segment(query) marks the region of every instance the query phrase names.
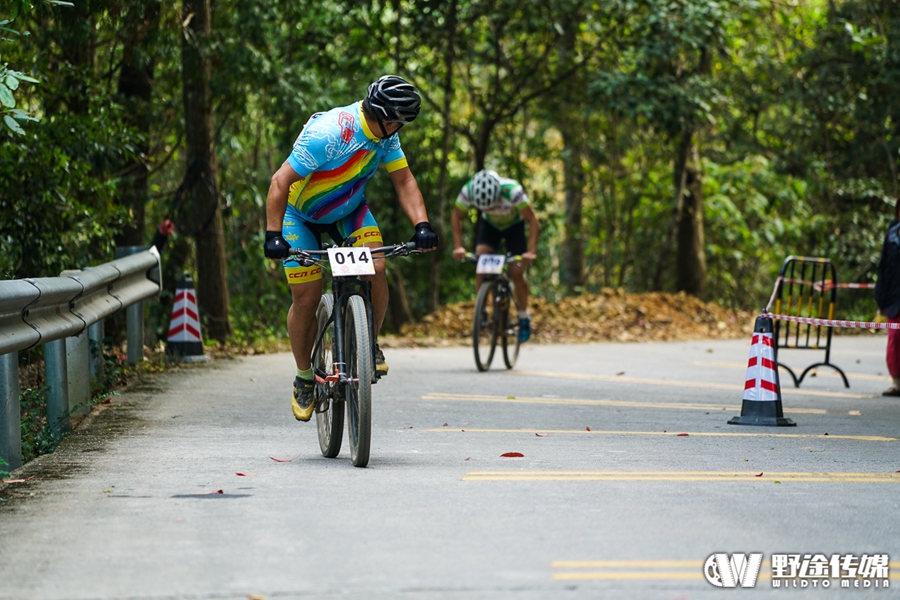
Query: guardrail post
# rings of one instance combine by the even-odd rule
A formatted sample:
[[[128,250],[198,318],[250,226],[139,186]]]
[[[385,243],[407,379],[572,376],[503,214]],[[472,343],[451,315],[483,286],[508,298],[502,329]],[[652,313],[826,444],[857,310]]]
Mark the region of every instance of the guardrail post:
[[[52,432],[57,436],[70,430],[67,372],[67,359],[65,339],[60,339],[44,344],[45,373],[48,390],[47,401],[47,422]]]
[[[103,319],[89,326],[88,330],[90,351],[90,375],[92,379],[98,379],[102,377],[104,369],[103,348],[104,324]]]
[[[136,302],[126,307],[126,333],[127,343],[126,360],[127,364],[137,364],[143,361],[144,332],[143,309],[143,302]],[[120,258],[148,250],[148,246],[126,246],[115,249],[116,258]]]
[[[21,412],[19,396],[18,357],[18,352],[12,352],[0,356],[0,458],[4,459],[8,466],[3,469],[11,470],[22,466],[21,437]]]
[[[65,338],[66,353],[68,394],[69,405],[75,409],[71,411],[71,415],[83,416],[89,412],[89,404],[91,399],[90,364],[90,347],[88,333],[85,329],[80,335]]]

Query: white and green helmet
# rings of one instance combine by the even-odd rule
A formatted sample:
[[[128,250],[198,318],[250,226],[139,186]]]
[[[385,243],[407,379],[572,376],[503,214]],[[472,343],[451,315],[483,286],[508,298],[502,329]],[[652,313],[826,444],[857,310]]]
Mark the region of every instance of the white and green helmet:
[[[489,209],[496,203],[499,198],[501,189],[501,182],[497,172],[490,170],[482,170],[475,174],[470,183],[469,198],[473,205],[480,210],[485,210]]]

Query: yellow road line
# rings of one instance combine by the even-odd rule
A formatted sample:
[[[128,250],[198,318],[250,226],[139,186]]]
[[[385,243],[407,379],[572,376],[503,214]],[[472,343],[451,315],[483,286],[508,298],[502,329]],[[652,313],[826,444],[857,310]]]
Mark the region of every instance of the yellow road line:
[[[704,560],[559,560],[550,562],[550,568],[565,568],[569,569],[584,568],[695,568],[702,569]],[[889,569],[900,569],[900,561],[889,561]],[[769,568],[771,564],[767,559],[761,562],[761,568]]]
[[[551,576],[554,580],[567,581],[608,580],[694,580],[703,579],[703,575],[702,570],[698,572],[681,572],[677,571],[667,572],[643,571],[634,572],[624,571],[598,572],[587,572],[555,573]]]
[[[692,361],[691,364],[695,366],[728,368],[743,369],[747,369],[747,363],[720,361]],[[890,382],[891,378],[887,376],[876,375],[860,373],[844,373],[849,378],[885,382]],[[824,370],[820,371],[816,371],[816,376],[839,377],[837,372],[830,370]],[[812,372],[806,376],[811,376]]]
[[[568,481],[664,481],[697,482],[742,481],[765,482],[840,482],[871,483],[900,482],[900,474],[886,473],[764,473],[759,476],[753,473],[739,472],[579,472],[534,472],[530,471],[512,472],[500,471],[496,472],[469,472],[460,481],[488,481],[492,482],[507,481]]]
[[[553,561],[549,564],[551,568],[662,568],[695,568],[702,569],[704,562],[703,560],[582,560],[578,561],[570,560],[568,561]]]
[[[618,383],[629,383],[670,387],[683,387],[737,391],[743,393],[744,385],[714,383],[694,381],[660,379],[584,373],[573,373],[542,371],[526,371],[511,370],[503,372],[507,375],[533,377],[546,377],[560,379],[569,379],[603,381]],[[853,394],[849,393],[799,389],[782,386],[782,395],[795,395],[858,399],[873,398],[873,394]]]
[[[540,433],[564,435],[644,435],[667,436],[681,436],[686,433],[686,437],[749,437],[823,439],[845,439],[861,441],[868,441],[889,442],[900,441],[898,438],[877,436],[830,435],[810,434],[796,434],[759,432],[755,433],[743,432],[688,432],[675,430],[671,431],[620,431],[608,430],[604,431],[535,429],[524,428],[516,429],[470,428],[432,428],[423,430],[429,432],[480,433]]]
[[[419,398],[426,400],[452,400],[482,402],[567,405],[606,406],[616,407],[653,408],[716,411],[731,411],[740,412],[741,404],[728,405],[720,404],[644,402],[628,401],[551,398],[546,398],[515,396],[501,396],[458,394],[450,393],[431,392]],[[829,410],[823,409],[797,408],[784,408],[784,413],[811,414],[829,414]],[[832,414],[848,414],[844,411],[831,411]],[[852,411],[858,415],[860,411]]]
[[[563,581],[616,580],[703,580],[703,561],[682,560],[584,560],[582,561],[554,561],[550,563],[550,568],[573,569],[587,568],[600,569],[611,569],[603,571],[567,571],[552,573],[552,579]],[[757,581],[771,581],[770,562],[767,560],[762,562]],[[888,567],[892,570],[900,569],[900,562],[891,561]],[[893,572],[889,574],[889,580],[900,580],[900,573]],[[686,569],[677,571],[655,571],[646,569]],[[622,570],[620,569],[645,569],[643,570]]]

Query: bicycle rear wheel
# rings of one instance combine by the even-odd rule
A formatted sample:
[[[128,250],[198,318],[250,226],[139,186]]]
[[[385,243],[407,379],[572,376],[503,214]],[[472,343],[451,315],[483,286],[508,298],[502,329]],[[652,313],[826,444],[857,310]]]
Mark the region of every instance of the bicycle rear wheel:
[[[365,468],[369,459],[371,431],[371,395],[373,371],[373,351],[369,334],[366,307],[362,297],[355,295],[350,298],[346,307],[344,352],[347,363],[346,374],[350,379],[344,387],[352,465]]]
[[[341,450],[344,416],[344,410],[339,397],[335,399],[338,389],[336,383],[326,382],[317,375],[315,396],[317,433],[321,451],[323,456],[329,458],[336,458]],[[312,364],[315,372],[329,374],[333,373],[333,338],[334,326],[328,322],[333,310],[333,298],[331,294],[322,294],[316,315],[318,324],[317,341],[312,358]]]
[[[484,281],[479,291],[475,306],[472,337],[474,354],[476,365],[479,371],[488,371],[496,348],[497,338],[497,320],[499,316],[495,310],[495,303],[497,288],[497,281]]]
[[[501,307],[502,317],[501,321],[502,339],[502,346],[504,361],[507,369],[512,369],[516,362],[519,351],[520,343],[519,335],[520,331],[518,312],[518,305],[511,287],[507,286],[505,297],[501,302]]]

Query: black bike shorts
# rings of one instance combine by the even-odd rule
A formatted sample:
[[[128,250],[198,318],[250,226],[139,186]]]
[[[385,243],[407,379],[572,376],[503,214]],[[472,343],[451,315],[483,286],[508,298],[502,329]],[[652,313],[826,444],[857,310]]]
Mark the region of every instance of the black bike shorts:
[[[527,252],[528,248],[525,230],[525,221],[520,221],[512,225],[505,229],[500,230],[483,220],[482,220],[476,236],[476,245],[484,244],[492,247],[495,251],[499,251],[501,240],[505,240],[506,244],[506,252],[516,255],[520,255]]]

